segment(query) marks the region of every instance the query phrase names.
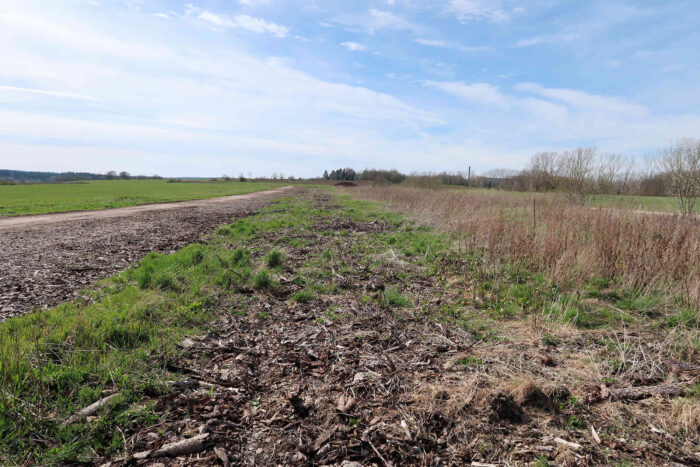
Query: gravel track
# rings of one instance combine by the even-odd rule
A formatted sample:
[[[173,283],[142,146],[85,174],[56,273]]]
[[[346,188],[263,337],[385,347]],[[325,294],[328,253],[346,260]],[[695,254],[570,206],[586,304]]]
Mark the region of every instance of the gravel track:
[[[217,227],[253,212],[277,197],[299,191],[291,186],[275,190],[210,199],[146,205],[95,211],[87,211],[8,218],[0,219],[0,320],[27,313],[38,307],[46,308],[78,296],[79,290],[122,270],[152,251],[169,253],[187,244],[197,241]]]

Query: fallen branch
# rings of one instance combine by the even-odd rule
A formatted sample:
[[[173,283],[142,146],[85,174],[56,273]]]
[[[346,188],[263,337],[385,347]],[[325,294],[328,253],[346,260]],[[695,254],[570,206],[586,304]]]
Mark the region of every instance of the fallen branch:
[[[197,453],[204,450],[204,441],[209,435],[209,433],[204,433],[190,438],[164,445],[159,449],[153,452],[150,457],[158,457],[163,456],[174,457]]]
[[[121,394],[116,393],[103,398],[84,408],[79,411],[71,416],[63,422],[63,426],[69,425],[78,421],[97,412],[101,408],[106,405],[109,401],[115,398]]]
[[[661,385],[657,386],[643,386],[627,388],[611,388],[601,387],[601,397],[605,399],[609,398],[619,400],[637,400],[647,398],[656,395],[665,397],[680,396],[684,395],[686,390],[682,386],[676,385]]]
[[[700,365],[695,364],[687,362],[681,362],[673,360],[669,360],[668,363],[672,374],[681,375],[693,376],[700,375]]]
[[[580,444],[572,442],[567,441],[561,438],[556,437],[554,440],[556,443],[564,446],[569,448],[573,450],[577,450],[581,448],[582,447]]]

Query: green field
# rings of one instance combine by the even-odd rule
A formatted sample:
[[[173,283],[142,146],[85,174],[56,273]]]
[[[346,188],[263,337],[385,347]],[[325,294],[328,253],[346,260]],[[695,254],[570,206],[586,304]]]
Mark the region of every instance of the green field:
[[[595,195],[592,202],[595,206],[615,208],[651,211],[672,212],[678,213],[679,209],[678,200],[672,197],[652,196],[637,196],[615,195]],[[696,205],[695,212],[700,214],[700,203]]]
[[[679,213],[679,207],[677,199],[669,196],[642,196],[620,195],[611,195],[597,194],[590,197],[590,205],[598,207],[639,210],[646,211],[668,212]],[[532,197],[534,193],[528,192],[499,190],[479,188],[450,187],[451,189],[482,193],[509,193],[517,197]],[[563,193],[555,192],[549,193],[535,193],[534,196],[565,196]],[[700,214],[700,203],[696,203],[695,212]]]
[[[258,182],[201,182],[169,183],[165,180],[115,180],[113,181],[92,181],[84,183],[19,185],[0,185],[0,217],[122,207],[155,203],[199,199],[242,194],[273,189],[284,185],[284,183]]]

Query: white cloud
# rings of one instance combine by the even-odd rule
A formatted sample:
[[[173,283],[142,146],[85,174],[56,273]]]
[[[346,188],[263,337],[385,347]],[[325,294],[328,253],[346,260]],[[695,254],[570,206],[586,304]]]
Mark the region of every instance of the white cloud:
[[[237,0],[240,5],[253,7],[258,6],[267,5],[271,3],[271,0]]]
[[[423,30],[422,26],[414,23],[398,15],[388,11],[370,8],[366,14],[358,15],[342,15],[334,18],[334,22],[345,26],[349,26],[351,30],[366,32],[370,34],[374,34],[379,31],[388,30],[409,30],[418,33]]]
[[[649,113],[647,109],[641,106],[629,103],[622,99],[591,94],[576,90],[566,89],[546,88],[538,84],[532,83],[522,83],[515,86],[516,90],[540,95],[555,101],[563,102],[579,110],[588,110],[603,113],[608,113],[632,115],[646,115]]]
[[[80,21],[68,17],[62,22],[53,21],[41,16],[39,12],[29,10],[21,8],[13,8],[12,2],[4,3],[0,2],[0,33],[22,38],[27,37],[48,41],[52,44],[58,44],[62,46],[90,52],[134,59],[149,58],[165,58],[171,55],[168,47],[134,42],[111,36],[107,33],[90,30]],[[0,56],[15,53],[15,48],[6,47]]]
[[[367,49],[364,45],[354,42],[346,41],[348,42],[343,42],[338,45],[340,45],[351,51],[366,51]]]
[[[258,33],[268,33],[281,38],[286,37],[289,31],[286,27],[265,20],[261,18],[257,18],[246,15],[237,15],[230,17],[214,13],[202,9],[191,4],[186,4],[186,13],[191,16],[194,16],[217,27],[224,28],[239,28]]]
[[[469,84],[462,82],[444,82],[426,81],[424,84],[429,87],[435,88],[454,95],[472,102],[488,106],[493,106],[504,109],[509,108],[512,104],[511,99],[505,95],[501,93],[498,87],[487,83],[477,83]]]
[[[96,100],[94,97],[73,93],[29,88],[12,86],[0,85],[0,91],[4,91],[16,93],[25,93],[62,98],[70,99],[85,100]]]
[[[511,17],[510,13],[500,7],[500,2],[497,0],[449,0],[448,5],[448,11],[456,15],[459,20],[463,22],[474,20],[485,20],[497,23],[502,23],[510,21]]]
[[[515,45],[517,47],[527,47],[545,44],[561,44],[570,42],[580,37],[579,33],[572,31],[563,32],[552,34],[540,35],[522,39],[517,41]]]
[[[453,49],[465,52],[475,52],[484,51],[489,49],[489,47],[481,46],[464,46],[456,44],[442,40],[438,40],[422,38],[416,38],[413,42],[426,46],[444,48]]]

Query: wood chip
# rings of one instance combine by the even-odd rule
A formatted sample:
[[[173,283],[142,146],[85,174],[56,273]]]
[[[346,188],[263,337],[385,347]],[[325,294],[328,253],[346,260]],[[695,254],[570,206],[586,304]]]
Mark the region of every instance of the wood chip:
[[[590,430],[593,437],[597,444],[601,444],[601,440],[593,425],[590,425]]]
[[[224,466],[225,467],[229,467],[230,463],[228,455],[224,449],[220,447],[214,447],[214,452],[217,456],[222,462]]]
[[[337,406],[337,410],[342,413],[347,413],[354,407],[356,403],[356,399],[354,397],[350,396],[341,395],[338,401]]]

